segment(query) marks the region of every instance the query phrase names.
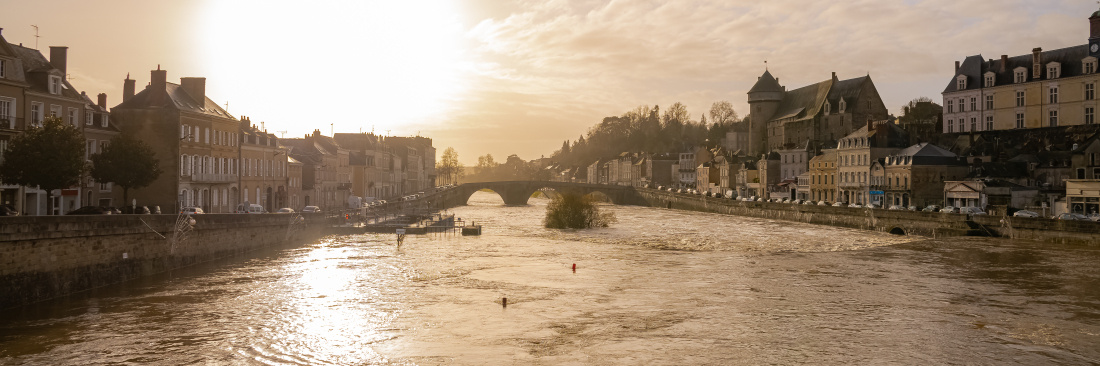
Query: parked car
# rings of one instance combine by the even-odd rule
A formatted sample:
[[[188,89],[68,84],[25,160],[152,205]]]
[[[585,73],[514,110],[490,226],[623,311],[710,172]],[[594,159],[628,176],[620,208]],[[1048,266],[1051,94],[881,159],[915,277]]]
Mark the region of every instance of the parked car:
[[[1036,218],[1040,217],[1040,214],[1036,212],[1027,210],[1019,210],[1012,214],[1015,217]]]
[[[832,207],[846,207],[847,205],[843,202],[837,202],[832,204]]]
[[[938,212],[940,209],[941,208],[937,205],[930,205],[921,210],[923,212]]]
[[[321,209],[317,206],[307,206],[303,208],[301,212],[304,213],[320,213]]]
[[[196,214],[205,214],[204,210],[200,207],[186,207],[181,210],[181,214],[189,215]]]
[[[822,206],[829,206],[830,204],[826,201],[822,200],[817,203],[817,205]]]
[[[848,205],[849,208],[862,208],[863,206],[857,203],[853,203]]]
[[[278,210],[277,209],[276,213],[292,213],[296,212],[292,209],[290,208],[282,208]]]
[[[807,200],[801,204],[805,205],[815,205],[815,203],[814,201]]]
[[[1100,222],[1100,213],[1094,213],[1086,216],[1089,220],[1096,222]]]
[[[258,204],[248,204],[246,208],[245,204],[239,204],[234,212],[236,213],[259,214],[267,212],[264,207]]]
[[[916,206],[908,206],[907,210],[910,211],[917,211],[920,209]]]
[[[1063,213],[1056,216],[1052,217],[1052,219],[1063,220],[1089,220],[1087,216],[1081,214],[1073,213]]]
[[[904,210],[904,208],[902,206],[898,205],[892,205],[888,207],[888,210]]]
[[[952,206],[947,206],[940,209],[939,212],[946,213],[959,213],[958,208],[956,208]]]
[[[66,215],[108,215],[113,214],[113,211],[106,207],[98,206],[85,206],[66,213]]]
[[[988,215],[985,211],[980,208],[976,207],[963,207],[959,209],[959,213],[971,215]]]

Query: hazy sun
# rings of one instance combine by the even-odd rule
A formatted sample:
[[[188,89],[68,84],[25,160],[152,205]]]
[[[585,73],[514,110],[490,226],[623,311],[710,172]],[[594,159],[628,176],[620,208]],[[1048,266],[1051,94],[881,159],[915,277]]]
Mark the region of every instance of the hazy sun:
[[[462,26],[453,3],[448,1],[255,1],[209,0],[198,18],[202,20],[192,28],[207,75],[180,75],[207,77],[208,95],[229,99],[231,114],[253,116],[252,121],[266,120],[268,131],[288,130],[289,138],[319,127],[328,135],[330,123],[335,123],[336,132],[369,131],[373,125],[379,134],[391,129],[396,133],[416,133],[403,128],[411,124],[431,123],[448,109],[448,101],[464,90],[461,72],[464,63]]]

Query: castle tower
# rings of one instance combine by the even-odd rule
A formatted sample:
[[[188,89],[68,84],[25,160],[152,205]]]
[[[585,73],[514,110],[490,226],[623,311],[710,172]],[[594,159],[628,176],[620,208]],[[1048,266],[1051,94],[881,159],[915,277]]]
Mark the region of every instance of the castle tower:
[[[750,106],[749,128],[750,134],[749,150],[750,156],[760,155],[767,152],[767,122],[773,118],[786,91],[771,74],[767,69],[748,93],[748,102]]]

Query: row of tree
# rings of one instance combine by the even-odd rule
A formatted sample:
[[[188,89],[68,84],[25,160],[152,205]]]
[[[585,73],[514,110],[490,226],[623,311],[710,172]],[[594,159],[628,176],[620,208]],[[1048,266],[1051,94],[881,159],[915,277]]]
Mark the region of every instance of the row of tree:
[[[678,102],[671,105],[662,113],[659,106],[640,106],[619,116],[605,117],[601,122],[589,129],[587,136],[582,136],[573,142],[565,141],[560,149],[554,152],[552,156],[553,160],[567,166],[579,166],[586,165],[600,158],[612,156],[626,152],[673,153],[682,151],[687,147],[704,145],[710,147],[719,145],[728,131],[741,121],[737,113],[729,101],[720,101],[712,104],[709,114],[702,114],[698,122],[691,118],[686,106]]]
[[[154,152],[147,144],[125,133],[120,134],[98,153],[90,156],[90,165],[85,159],[85,139],[80,130],[56,117],[47,117],[40,126],[32,127],[11,140],[0,164],[0,181],[10,184],[39,188],[47,192],[47,197],[52,199],[52,191],[79,185],[81,177],[87,172],[97,182],[115,184],[123,189],[123,202],[128,201],[128,190],[148,186],[162,173]]]

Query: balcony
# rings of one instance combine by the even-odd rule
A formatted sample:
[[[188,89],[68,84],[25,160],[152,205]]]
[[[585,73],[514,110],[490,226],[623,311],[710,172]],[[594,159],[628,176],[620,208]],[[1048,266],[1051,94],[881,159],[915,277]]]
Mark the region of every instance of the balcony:
[[[237,182],[237,175],[233,174],[223,174],[201,173],[191,174],[191,181],[198,183],[232,183]]]

